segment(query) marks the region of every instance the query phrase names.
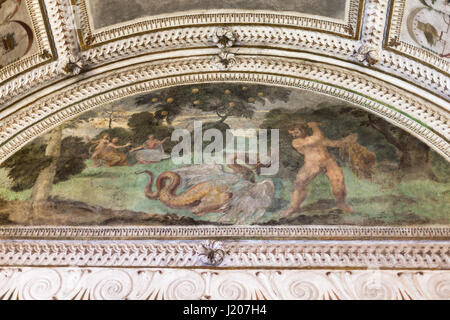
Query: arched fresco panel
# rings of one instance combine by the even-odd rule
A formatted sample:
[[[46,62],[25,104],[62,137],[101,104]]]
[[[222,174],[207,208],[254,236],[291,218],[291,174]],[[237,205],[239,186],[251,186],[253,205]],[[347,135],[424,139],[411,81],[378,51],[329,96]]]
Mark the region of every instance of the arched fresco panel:
[[[126,98],[86,112],[31,142],[0,165],[0,224],[6,225],[104,226],[243,225],[285,226],[300,225],[399,226],[448,225],[450,202],[450,166],[448,162],[416,138],[371,113],[331,97],[305,91],[264,85],[236,83],[217,83],[173,87]]]

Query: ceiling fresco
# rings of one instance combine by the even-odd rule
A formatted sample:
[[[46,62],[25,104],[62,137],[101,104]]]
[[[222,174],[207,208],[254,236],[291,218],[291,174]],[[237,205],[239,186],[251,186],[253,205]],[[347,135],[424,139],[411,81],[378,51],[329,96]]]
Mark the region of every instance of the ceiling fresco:
[[[1,40],[0,47],[0,67],[5,66],[22,58],[32,53],[36,50],[35,36],[34,35],[31,18],[27,10],[26,2],[21,0],[0,0],[0,36]]]
[[[406,1],[405,16],[400,40],[418,46],[436,54],[437,56],[450,60],[450,2],[447,0],[422,0]]]
[[[450,0],[45,0],[0,0],[0,299],[129,299],[214,298],[418,299],[449,299],[450,251]]]
[[[448,73],[450,69],[450,4],[449,0],[396,0],[392,2],[388,33],[388,39],[386,47],[408,56],[414,59],[419,59]]]
[[[376,116],[335,99],[303,91],[267,86],[243,84],[208,84],[176,87],[118,101],[83,114],[31,143],[0,166],[0,220],[3,224],[90,225],[100,226],[115,225],[302,225],[306,224],[335,225],[411,225],[448,224],[450,207],[450,164],[417,139]]]
[[[52,61],[53,49],[49,41],[48,32],[48,28],[44,20],[41,4],[40,0],[0,0],[0,82],[16,76],[37,66]]]
[[[132,20],[143,17],[171,13],[194,10],[204,12],[205,10],[222,9],[259,10],[267,10],[283,12],[289,12],[288,11],[312,15],[327,17],[341,20],[345,19],[347,0],[335,0],[331,1],[323,0],[305,0],[301,1],[295,0],[255,0],[251,1],[243,0],[226,0],[222,1],[208,0],[193,0],[161,1],[131,0],[126,2],[119,0],[90,0],[88,4],[91,11],[95,28],[100,28]]]

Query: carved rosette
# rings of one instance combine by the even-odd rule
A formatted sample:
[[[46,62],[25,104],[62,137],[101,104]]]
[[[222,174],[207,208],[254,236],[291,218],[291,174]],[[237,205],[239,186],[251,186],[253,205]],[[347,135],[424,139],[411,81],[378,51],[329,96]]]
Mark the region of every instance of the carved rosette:
[[[215,66],[219,69],[224,70],[226,70],[235,65],[236,65],[237,61],[236,55],[232,53],[224,50],[219,53],[217,57],[215,57],[212,61]]]
[[[219,49],[225,49],[231,47],[235,44],[236,38],[231,28],[217,28],[215,33],[213,37],[213,41]]]
[[[61,59],[60,60],[60,68],[63,73],[70,75],[76,75],[80,74],[83,70],[83,64],[82,57],[78,55],[71,54]]]
[[[364,45],[361,45],[359,49],[358,48],[357,60],[365,65],[372,66],[376,64],[380,61],[381,57],[380,56],[380,49],[366,44],[362,44]]]
[[[223,245],[223,243],[218,241],[206,241],[201,244],[200,250],[198,252],[199,259],[201,264],[208,266],[219,266],[224,260],[227,254],[227,252]]]

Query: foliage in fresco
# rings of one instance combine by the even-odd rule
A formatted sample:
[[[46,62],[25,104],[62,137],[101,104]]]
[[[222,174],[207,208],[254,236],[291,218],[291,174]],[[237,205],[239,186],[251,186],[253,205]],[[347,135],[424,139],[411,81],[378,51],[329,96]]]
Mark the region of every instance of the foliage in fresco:
[[[0,224],[39,225],[156,225],[244,224],[281,225],[321,224],[332,225],[409,225],[448,224],[450,219],[450,166],[448,162],[417,139],[376,116],[331,98],[296,90],[250,84],[227,83],[174,87],[119,101],[85,113],[33,141],[0,165]],[[248,142],[256,129],[279,129],[280,166],[278,171],[271,175],[261,175],[267,164],[261,161],[251,164],[247,160],[255,150],[237,150],[246,157],[229,163],[175,164],[170,157],[177,142],[170,139],[175,129],[184,129],[194,137],[193,121],[203,121],[203,133],[210,128],[223,133],[227,130]],[[209,144],[203,140],[202,148]]]

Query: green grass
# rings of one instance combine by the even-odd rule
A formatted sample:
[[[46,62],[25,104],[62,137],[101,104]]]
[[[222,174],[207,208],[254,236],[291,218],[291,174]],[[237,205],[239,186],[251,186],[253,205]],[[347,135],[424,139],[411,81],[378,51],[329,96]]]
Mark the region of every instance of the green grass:
[[[2,199],[7,201],[22,200],[28,200],[31,194],[31,190],[26,190],[22,192],[15,192],[11,190],[10,189],[11,185],[11,181],[8,177],[7,175],[8,171],[4,168],[0,168],[0,199]]]
[[[450,224],[450,183],[442,183],[425,180],[418,180],[399,183],[394,187],[388,187],[391,177],[387,174],[384,178],[385,184],[377,184],[365,179],[358,179],[349,168],[343,168],[347,193],[347,200],[355,210],[355,214],[346,216],[346,221],[353,224],[364,223],[365,219],[372,219],[384,224],[396,224],[400,222],[404,222],[405,216],[413,214],[432,224]],[[308,195],[302,206],[307,206],[321,200],[334,200],[329,182],[325,174],[320,174],[308,185]],[[293,181],[284,181],[282,190],[278,190],[279,197],[290,202],[293,185]],[[267,214],[265,218],[269,220],[281,213],[282,209],[273,214]],[[405,201],[391,201],[395,196]],[[378,180],[384,180],[377,176]]]
[[[137,175],[134,173],[144,170],[151,170],[157,176],[163,172],[177,167],[170,161],[163,161],[159,163],[150,165],[142,165],[138,164],[130,167],[114,167],[110,168],[102,167],[93,169],[91,161],[88,161],[88,168],[78,175],[67,181],[55,185],[52,191],[52,195],[60,198],[89,203],[89,204],[117,210],[127,210],[141,212],[160,213],[175,212],[178,214],[190,217],[197,217],[187,210],[179,210],[169,209],[157,200],[151,200],[145,197],[144,193],[144,189],[149,177],[145,175]]]
[[[355,214],[345,216],[344,223],[355,224],[365,224],[368,220],[372,220],[379,224],[407,224],[409,220],[413,223],[419,219],[421,223],[434,224],[450,224],[450,183],[442,183],[425,180],[408,181],[393,185],[389,175],[376,177],[383,184],[357,178],[349,168],[344,168],[344,173],[348,196],[348,201],[354,208]],[[177,167],[170,161],[166,160],[156,164],[148,165],[135,165],[131,167],[93,168],[91,161],[87,162],[88,168],[68,181],[53,185],[52,196],[67,200],[78,201],[111,209],[164,214],[170,212],[189,217],[198,218],[187,210],[178,210],[168,209],[160,201],[147,199],[144,194],[144,188],[147,182],[147,175],[136,175],[135,172],[150,169],[156,176],[165,171]],[[308,185],[308,195],[303,206],[307,206],[315,203],[320,200],[334,200],[328,180],[325,174],[321,174]],[[267,212],[264,218],[265,221],[279,218],[279,214],[289,206],[293,184],[294,176],[290,179],[278,184],[275,197],[284,200],[284,207],[274,212]],[[0,198],[7,200],[28,200],[32,191],[14,192],[9,189],[9,184],[5,169],[0,169]],[[209,214],[200,219],[214,221],[221,215],[215,214]],[[304,214],[321,214],[321,212],[304,212]],[[268,177],[259,177],[260,180]]]

